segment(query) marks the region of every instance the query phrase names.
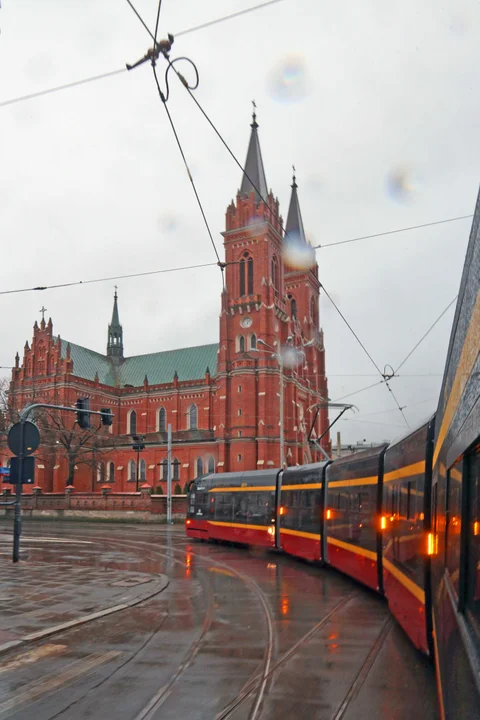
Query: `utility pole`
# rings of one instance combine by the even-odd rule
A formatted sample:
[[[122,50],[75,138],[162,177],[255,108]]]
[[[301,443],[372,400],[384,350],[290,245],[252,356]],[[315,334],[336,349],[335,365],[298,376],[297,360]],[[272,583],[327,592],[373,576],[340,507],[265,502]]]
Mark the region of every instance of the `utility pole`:
[[[280,468],[285,468],[285,448],[284,425],[284,366],[281,352],[276,354],[279,365],[279,374],[280,410]]]
[[[172,524],[172,427],[170,423],[168,424],[167,443],[167,511],[167,524]]]

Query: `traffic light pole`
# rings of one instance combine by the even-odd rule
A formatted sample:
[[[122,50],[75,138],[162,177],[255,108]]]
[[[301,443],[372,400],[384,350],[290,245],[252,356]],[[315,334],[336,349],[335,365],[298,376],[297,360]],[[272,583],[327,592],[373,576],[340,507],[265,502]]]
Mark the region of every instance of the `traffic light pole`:
[[[24,448],[25,430],[25,425],[28,415],[34,410],[40,408],[56,409],[71,412],[77,412],[77,408],[54,405],[43,403],[36,403],[26,407],[19,413],[20,431],[20,451],[17,456],[18,458],[18,464],[17,481],[15,491],[14,514],[13,541],[13,555],[12,559],[15,564],[19,561],[20,551],[20,542],[22,526],[21,500],[22,496],[23,463],[25,456]],[[105,414],[104,412],[85,410],[84,412],[90,415],[100,415],[103,421]],[[110,417],[114,416],[110,411]]]
[[[15,490],[14,520],[13,535],[13,555],[12,559],[13,563],[17,563],[19,561],[20,549],[20,541],[22,524],[21,507],[23,468],[24,453],[23,449],[24,441],[25,423],[26,419],[25,416],[20,418],[20,446],[21,450],[18,456],[18,469],[17,482]]]

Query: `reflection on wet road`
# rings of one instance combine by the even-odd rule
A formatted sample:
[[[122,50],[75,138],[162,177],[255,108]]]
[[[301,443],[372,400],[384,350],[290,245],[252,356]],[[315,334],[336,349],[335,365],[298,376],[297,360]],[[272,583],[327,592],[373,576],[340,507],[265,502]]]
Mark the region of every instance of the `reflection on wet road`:
[[[20,720],[49,720],[53,718],[116,718],[128,720],[213,719],[264,720],[284,718],[330,720],[423,718],[429,720],[437,717],[432,666],[411,647],[400,628],[390,618],[384,601],[337,573],[274,554],[233,547],[191,542],[178,528],[51,524],[28,522],[23,546],[27,564],[45,563],[81,579],[82,571],[90,573],[92,600],[96,599],[100,572],[128,594],[130,586],[162,573],[171,580],[164,591],[132,608],[55,635],[3,656],[0,677],[0,719],[14,716]],[[35,542],[36,536],[80,541],[76,544]]]

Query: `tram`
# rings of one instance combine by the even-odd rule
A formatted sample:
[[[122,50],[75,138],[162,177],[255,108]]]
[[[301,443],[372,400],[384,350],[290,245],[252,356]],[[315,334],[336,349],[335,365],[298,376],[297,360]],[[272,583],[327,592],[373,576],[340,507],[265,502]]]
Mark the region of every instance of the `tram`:
[[[415,646],[435,660],[441,717],[447,719],[480,718],[480,197],[479,193],[460,289],[437,412],[416,428],[393,442],[336,460],[291,468],[254,472],[210,474],[192,481],[189,491],[186,530],[188,537],[232,541],[279,550],[288,554],[330,565],[385,596],[390,610]]]

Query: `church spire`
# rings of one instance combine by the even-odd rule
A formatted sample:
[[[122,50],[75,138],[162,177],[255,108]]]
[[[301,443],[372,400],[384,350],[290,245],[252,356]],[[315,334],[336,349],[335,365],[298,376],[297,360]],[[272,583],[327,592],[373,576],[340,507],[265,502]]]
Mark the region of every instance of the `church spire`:
[[[295,170],[295,166],[293,166],[293,181],[291,186],[292,190],[286,225],[285,230],[285,234],[291,241],[306,244],[306,238],[299,203],[297,190],[298,188],[296,181]]]
[[[266,179],[260,147],[258,133],[258,124],[256,121],[255,103],[253,100],[253,108],[251,128],[252,128],[242,180],[240,194],[245,195],[250,195],[251,191],[255,193],[255,199],[257,203],[261,201],[262,197],[266,200],[268,192]]]
[[[114,301],[111,324],[109,324],[108,329],[107,356],[118,360],[123,359],[123,330],[119,320],[117,289],[115,285]]]

